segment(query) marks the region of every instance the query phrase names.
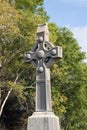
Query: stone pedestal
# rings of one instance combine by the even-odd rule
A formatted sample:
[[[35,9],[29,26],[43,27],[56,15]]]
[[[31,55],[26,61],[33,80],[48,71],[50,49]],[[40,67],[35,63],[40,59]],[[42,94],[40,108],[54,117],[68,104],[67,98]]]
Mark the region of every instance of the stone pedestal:
[[[27,130],[60,130],[59,120],[57,116],[55,116],[53,112],[34,112],[32,116],[28,118],[28,123]]]

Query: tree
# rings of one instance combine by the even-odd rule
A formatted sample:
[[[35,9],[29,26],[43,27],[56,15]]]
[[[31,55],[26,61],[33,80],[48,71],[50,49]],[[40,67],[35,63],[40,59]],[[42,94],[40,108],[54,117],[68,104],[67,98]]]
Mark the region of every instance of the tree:
[[[35,84],[35,72],[34,68],[30,65],[25,64],[23,58],[24,52],[28,51],[32,47],[35,42],[36,37],[35,33],[36,33],[37,24],[43,23],[48,21],[49,17],[48,17],[46,12],[43,7],[43,0],[34,0],[32,3],[32,0],[22,1],[24,0],[16,0],[14,3],[12,0],[8,0],[0,3],[0,12],[1,16],[0,27],[0,69],[1,73],[0,74],[0,85],[2,92],[2,107],[5,100],[6,99],[5,106],[4,104],[1,120],[6,126],[9,130],[16,129],[21,129],[21,127],[26,127],[27,119],[29,115],[31,115],[34,110]],[[55,23],[50,23],[49,25],[50,37],[50,41],[56,45],[59,45],[63,47],[63,58],[59,61],[58,59],[51,69],[52,93],[52,97],[53,109],[56,115],[60,116],[62,129],[65,130],[86,130],[87,126],[86,120],[87,118],[87,102],[86,98],[87,88],[87,64],[83,62],[84,57],[85,59],[85,54],[81,51],[76,39],[73,38],[73,34],[69,29],[65,28],[59,28]],[[29,87],[34,88],[29,90]],[[8,97],[8,101],[6,98],[6,95]],[[9,94],[10,91],[10,96]]]
[[[58,30],[55,24],[55,28],[51,28],[52,33],[56,31],[53,30],[57,29],[56,33],[54,33],[54,37],[58,36],[57,37],[54,44],[57,45],[59,45],[63,47],[63,58],[59,61],[55,62],[58,64],[56,65],[54,64],[51,75],[52,75],[52,84],[53,102],[53,108],[55,113],[60,116],[61,120],[61,125],[63,130],[77,130],[82,129],[86,130],[87,126],[86,120],[87,118],[87,102],[86,98],[87,88],[87,80],[86,82],[87,76],[87,64],[83,62],[83,61],[85,57],[85,53],[83,52],[81,52],[80,48],[76,40],[76,38],[75,40],[71,31],[70,33],[70,30],[64,27],[65,28],[58,28]],[[52,26],[50,25],[54,26],[54,24],[49,25]]]
[[[46,17],[45,19],[46,13],[42,9],[43,15],[39,13],[39,10],[38,5],[41,9],[42,3],[42,1],[35,1],[31,4],[28,0],[26,4],[26,1],[23,1],[19,0],[21,1],[15,1],[15,3],[11,1],[3,2],[3,0],[0,4],[0,12],[1,16],[0,27],[0,60],[1,68],[0,79],[1,95],[2,93],[1,100],[1,111],[2,119],[1,121],[5,124],[7,128],[12,129],[14,128],[15,123],[19,122],[19,124],[18,125],[22,127],[22,125],[26,124],[26,120],[28,116],[29,115],[33,112],[34,108],[34,95],[35,89],[31,90],[26,88],[28,87],[35,82],[35,77],[33,73],[34,68],[31,67],[33,66],[29,66],[24,63],[24,57],[23,59],[24,52],[28,51],[33,45],[34,42],[35,44],[35,36],[37,24],[40,23],[44,22],[48,19]],[[24,3],[25,9],[20,7],[19,5],[23,5]],[[12,116],[10,116],[10,113],[13,113]],[[27,3],[29,7],[27,9]],[[33,4],[33,8],[31,8]]]

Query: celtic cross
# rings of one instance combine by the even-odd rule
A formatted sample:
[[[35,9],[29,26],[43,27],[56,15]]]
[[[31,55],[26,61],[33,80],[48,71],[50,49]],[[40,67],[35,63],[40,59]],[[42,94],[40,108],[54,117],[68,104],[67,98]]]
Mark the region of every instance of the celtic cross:
[[[50,76],[50,68],[53,63],[54,59],[57,58],[61,58],[62,56],[62,48],[60,46],[56,46],[56,47],[51,43],[49,41],[49,33],[48,29],[47,24],[40,24],[42,25],[38,25],[37,32],[37,37],[36,44],[31,50],[31,51],[26,52],[25,55],[25,62],[31,62],[36,68],[36,111],[39,112],[48,111],[52,111],[51,100],[51,93]]]

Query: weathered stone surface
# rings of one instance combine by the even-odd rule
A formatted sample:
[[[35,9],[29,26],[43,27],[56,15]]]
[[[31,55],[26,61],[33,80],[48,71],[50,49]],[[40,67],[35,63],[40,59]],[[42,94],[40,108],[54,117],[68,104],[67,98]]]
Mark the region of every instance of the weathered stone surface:
[[[53,112],[36,112],[29,118],[28,119],[28,123],[27,130],[60,130],[59,120],[57,116],[55,116]]]
[[[57,59],[62,58],[62,48],[60,46],[56,46],[56,47],[51,43],[49,41],[49,33],[48,29],[47,24],[41,24],[43,25],[39,25],[37,29],[37,38],[35,46],[29,51],[25,53],[25,62],[31,62],[36,68],[36,100],[35,111],[36,111],[32,116],[28,118],[28,125],[27,130],[60,130],[59,124],[59,120],[57,116],[56,117],[52,111],[51,98],[51,93],[50,76],[50,68],[53,63],[54,63],[54,59],[59,58]]]
[[[50,68],[53,63],[54,63],[54,59],[57,58],[58,58],[58,59],[62,57],[62,48],[60,46],[56,46],[56,47],[51,43],[49,41],[49,33],[48,29],[47,24],[41,24],[43,25],[39,25],[37,29],[37,38],[36,43],[33,48],[29,51],[25,53],[25,60],[27,63],[30,62],[36,67],[36,109],[34,110],[41,112],[48,111],[52,111],[51,102],[51,90],[50,85],[51,87],[50,82]]]

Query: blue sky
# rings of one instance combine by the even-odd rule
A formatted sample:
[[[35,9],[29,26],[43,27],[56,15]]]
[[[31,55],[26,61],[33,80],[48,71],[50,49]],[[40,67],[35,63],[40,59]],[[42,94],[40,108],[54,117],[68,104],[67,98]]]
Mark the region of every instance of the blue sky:
[[[78,41],[79,45],[82,47],[82,51],[85,51],[87,54],[87,0],[44,0],[44,5],[45,9],[50,17],[50,21],[53,22],[55,22],[59,27],[63,27],[65,26],[69,28],[74,34],[74,36]]]

